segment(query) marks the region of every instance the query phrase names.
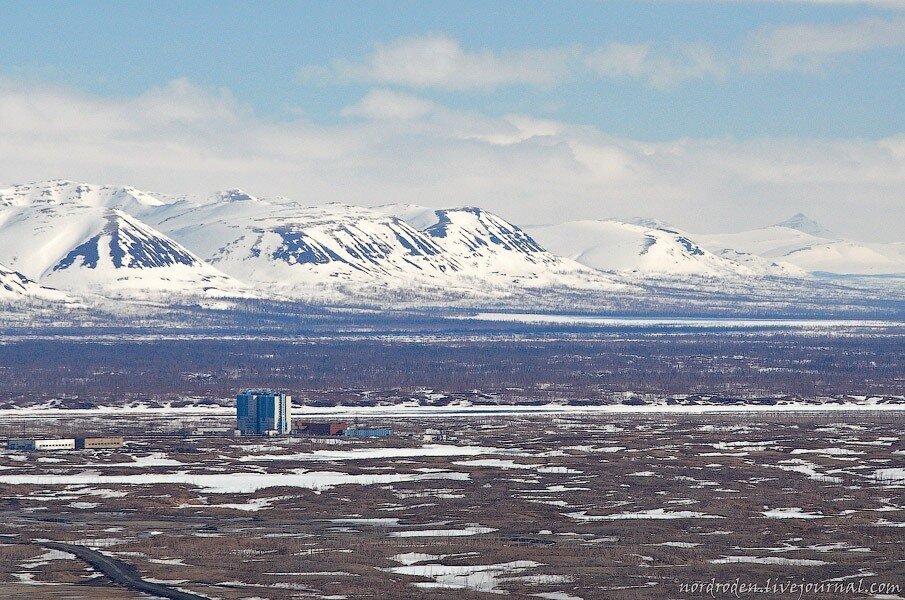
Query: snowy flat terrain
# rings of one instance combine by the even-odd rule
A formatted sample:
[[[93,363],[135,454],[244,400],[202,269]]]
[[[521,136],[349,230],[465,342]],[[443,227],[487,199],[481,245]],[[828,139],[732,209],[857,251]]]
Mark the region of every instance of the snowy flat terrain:
[[[905,412],[905,396],[891,398],[867,398],[859,401],[849,398],[841,402],[816,403],[791,401],[768,405],[744,404],[733,405],[715,404],[670,404],[665,400],[642,406],[625,404],[585,405],[552,404],[540,405],[447,406],[443,407],[421,406],[414,403],[372,407],[351,406],[345,407],[323,407],[301,406],[294,409],[298,416],[316,418],[343,418],[412,417],[442,419],[450,416],[482,418],[487,416],[596,414],[603,415],[722,414],[749,414],[786,412],[819,414],[871,412],[889,412],[893,414]],[[170,415],[175,418],[201,415],[214,416],[234,416],[234,408],[213,406],[152,407],[147,405],[128,407],[105,406],[87,409],[69,409],[40,406],[0,409],[0,418],[11,419],[26,417],[39,418],[74,416],[116,416],[120,415],[151,416]]]
[[[481,312],[457,318],[472,319],[483,321],[497,321],[523,323],[536,323],[590,325],[613,327],[675,327],[699,329],[728,328],[754,329],[759,328],[807,329],[872,328],[905,325],[905,323],[898,321],[843,319],[786,319],[680,318],[635,318],[600,316],[543,314],[539,313],[501,313]]]

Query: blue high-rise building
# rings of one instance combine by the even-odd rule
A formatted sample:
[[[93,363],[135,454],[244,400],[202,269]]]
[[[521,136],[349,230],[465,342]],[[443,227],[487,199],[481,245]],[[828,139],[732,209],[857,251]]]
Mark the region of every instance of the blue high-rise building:
[[[267,390],[245,390],[237,395],[236,408],[236,428],[244,435],[262,435],[272,432],[283,434],[288,434],[291,429],[291,396],[284,393]]]

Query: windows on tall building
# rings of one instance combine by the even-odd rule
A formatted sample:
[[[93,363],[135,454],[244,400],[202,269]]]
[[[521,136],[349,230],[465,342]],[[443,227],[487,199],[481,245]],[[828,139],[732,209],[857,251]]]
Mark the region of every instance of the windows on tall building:
[[[237,395],[236,406],[236,428],[244,435],[263,435],[269,432],[288,434],[291,429],[291,397],[283,392],[276,392],[268,390],[245,390]]]

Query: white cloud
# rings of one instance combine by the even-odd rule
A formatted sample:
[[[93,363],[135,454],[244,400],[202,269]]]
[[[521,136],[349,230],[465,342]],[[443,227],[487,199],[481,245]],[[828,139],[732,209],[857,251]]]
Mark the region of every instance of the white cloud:
[[[387,89],[377,89],[369,91],[358,103],[346,107],[340,112],[344,116],[361,117],[375,119],[412,119],[422,117],[437,110],[437,105],[432,102],[410,94]]]
[[[523,116],[490,117],[479,113],[450,110],[413,96],[374,91],[345,112],[356,117],[339,124],[321,125],[302,118],[277,122],[259,118],[224,91],[203,89],[181,80],[134,98],[109,100],[60,89],[0,81],[0,181],[6,184],[60,177],[82,181],[129,184],[166,193],[200,193],[237,186],[260,195],[284,195],[310,205],[334,201],[368,205],[407,201],[431,206],[480,205],[522,224],[614,216],[653,216],[693,231],[736,229],[774,222],[801,210],[839,232],[867,239],[900,240],[905,210],[905,135],[877,141],[770,139],[748,141],[689,139],[653,143],[617,138],[590,127]]]
[[[567,48],[535,49],[501,52],[494,52],[485,49],[477,52],[467,52],[458,41],[445,35],[427,35],[420,37],[404,38],[385,44],[378,44],[372,53],[361,62],[336,62],[326,72],[344,79],[385,84],[395,84],[418,88],[436,88],[456,90],[491,89],[501,85],[522,84],[546,86],[555,84],[569,75],[569,63],[575,51]],[[316,67],[302,71],[314,75],[325,72]]]
[[[634,44],[611,43],[606,48],[589,53],[585,58],[585,65],[598,75],[606,77],[628,77],[645,80],[653,86],[662,88],[669,87],[686,80],[703,79],[711,77],[724,78],[728,73],[728,64],[708,45],[698,43],[681,45],[668,52],[656,52],[650,44]]]
[[[857,53],[879,49],[905,46],[905,18],[888,19],[872,17],[840,24],[815,24],[811,23],[765,27],[754,33],[751,39],[747,60],[755,67],[779,70],[795,70],[812,71],[819,70],[827,61],[844,54]]]
[[[378,46],[360,61],[336,61],[330,66],[307,66],[300,71],[304,77],[391,85],[422,89],[489,91],[507,85],[550,86],[587,76],[636,79],[656,88],[667,89],[691,80],[720,79],[744,73],[778,71],[817,71],[834,57],[905,45],[905,18],[868,17],[860,20],[838,24],[807,23],[764,26],[739,41],[737,51],[720,50],[703,42],[689,42],[666,45],[651,42],[632,44],[616,42],[594,49],[576,46],[502,51],[466,51],[458,41],[446,35],[430,35],[400,39]],[[373,102],[389,102],[386,98],[374,98]]]
[[[905,18],[868,17],[860,20],[836,24],[805,23],[789,25],[772,25],[763,27],[755,31],[739,44],[740,48],[736,53],[721,52],[704,43],[685,43],[666,49],[650,43],[640,44],[611,43],[606,47],[584,54],[584,63],[592,71],[602,77],[625,77],[639,79],[655,87],[667,89],[687,80],[721,79],[742,73],[778,71],[794,71],[817,72],[832,60],[841,56],[862,53],[880,49],[905,47]]]

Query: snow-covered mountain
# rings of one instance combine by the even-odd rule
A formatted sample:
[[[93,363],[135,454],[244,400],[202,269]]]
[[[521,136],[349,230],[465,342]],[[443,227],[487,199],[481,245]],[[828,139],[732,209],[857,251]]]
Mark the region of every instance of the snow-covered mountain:
[[[21,300],[41,300],[51,302],[67,302],[71,300],[62,292],[44,287],[20,273],[0,264],[0,302],[15,302]]]
[[[157,225],[184,244],[194,248],[212,264],[242,281],[275,289],[282,293],[296,292],[307,296],[332,287],[376,285],[389,279],[406,277],[413,285],[454,268],[438,248],[402,221],[378,216],[363,208],[334,205],[312,208],[290,203],[269,202],[248,196],[240,200],[237,193],[227,199],[196,205],[184,203],[170,207],[157,215]]]
[[[519,228],[479,208],[434,211],[430,220],[413,225],[387,207],[373,209],[337,204],[309,208],[287,200],[262,200],[235,189],[217,194],[203,202],[179,202],[156,212],[151,218],[153,223],[178,241],[197,250],[210,263],[242,281],[302,297],[409,290],[425,293],[489,296],[509,293],[512,286],[535,287],[554,284],[582,288],[592,286],[615,287],[605,276],[547,253]]]
[[[402,219],[425,235],[456,264],[457,270],[473,277],[481,277],[491,280],[512,278],[517,283],[531,287],[562,286],[579,289],[612,289],[618,286],[612,278],[608,278],[595,270],[549,251],[525,231],[495,214],[476,207],[444,209],[432,209],[410,205],[388,205],[374,209],[384,214]]]
[[[696,236],[657,221],[580,221],[525,229],[478,207],[438,209],[412,205],[391,205],[369,208],[339,204],[308,206],[283,198],[261,199],[236,188],[200,198],[164,196],[121,186],[93,185],[57,180],[0,189],[0,253],[6,294],[55,288],[78,295],[97,294],[108,297],[227,296],[260,296],[317,301],[493,300],[582,293],[593,303],[623,293],[637,298],[651,291],[705,289],[735,293],[767,289],[766,280],[778,277],[808,279],[808,271],[847,273],[905,273],[905,244],[865,244],[816,236],[832,235],[802,214],[774,227],[736,234]],[[708,280],[702,288],[695,280]]]
[[[815,222],[799,214],[777,225],[736,233],[700,235],[696,236],[703,246],[718,254],[733,251],[742,251],[772,260],[791,264],[807,272],[853,275],[876,275],[905,274],[905,243],[867,243],[833,238],[830,232]]]
[[[808,234],[812,236],[830,239],[836,239],[836,235],[814,220],[801,213],[796,213],[795,215],[775,225],[778,227],[783,227],[796,230]]]
[[[734,279],[764,276],[804,276],[800,270],[744,252],[730,251],[715,254],[703,248],[686,233],[656,221],[642,220],[631,223],[609,220],[585,220],[529,229],[532,236],[554,253],[568,257],[582,264],[598,270],[626,274],[684,277],[693,276]]]
[[[111,186],[94,186],[54,180],[43,185],[33,184],[0,191],[0,262],[41,284],[69,291],[115,296],[139,296],[164,294],[217,295],[235,293],[244,288],[241,284],[212,267],[190,251],[125,211],[144,213],[165,205],[163,201],[132,188],[118,188]]]
[[[131,214],[135,214],[164,205],[165,201],[153,195],[128,186],[98,185],[79,183],[63,180],[52,180],[44,182],[16,185],[9,188],[0,190],[0,209],[11,207],[36,207],[69,204],[92,207],[115,208]]]

